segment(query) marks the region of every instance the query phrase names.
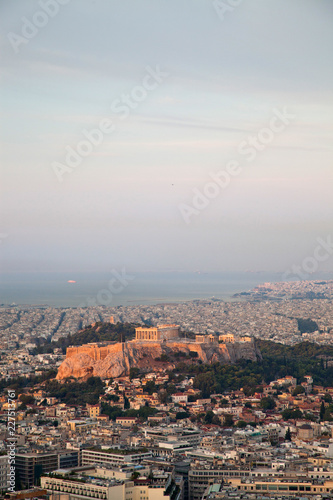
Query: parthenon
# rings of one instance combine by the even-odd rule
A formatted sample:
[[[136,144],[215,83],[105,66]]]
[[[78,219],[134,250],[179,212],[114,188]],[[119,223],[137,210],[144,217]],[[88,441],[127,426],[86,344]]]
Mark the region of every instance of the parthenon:
[[[172,324],[167,325],[166,323],[162,325],[157,325],[157,327],[140,327],[136,328],[136,340],[143,341],[141,340],[150,341],[160,341],[172,339],[179,338],[179,334],[180,328],[178,325]]]

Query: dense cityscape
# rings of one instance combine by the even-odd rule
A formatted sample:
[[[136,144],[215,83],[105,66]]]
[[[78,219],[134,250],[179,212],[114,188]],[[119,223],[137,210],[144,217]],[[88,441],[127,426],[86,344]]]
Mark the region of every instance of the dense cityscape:
[[[333,281],[317,282],[300,281],[264,285],[242,295],[242,301],[236,296],[235,301],[225,302],[214,299],[171,304],[109,307],[103,306],[84,308],[68,308],[0,306],[0,345],[2,352],[0,364],[0,375],[5,376],[13,376],[22,373],[34,373],[46,366],[58,366],[62,359],[60,350],[56,349],[51,353],[32,356],[32,352],[36,347],[36,339],[43,338],[56,342],[62,337],[72,334],[87,326],[99,321],[106,322],[112,315],[114,322],[147,324],[152,326],[161,323],[177,323],[185,331],[206,334],[223,334],[250,335],[260,339],[264,339],[291,345],[307,340],[325,344],[333,344]],[[298,319],[313,321],[310,328],[303,328]]]
[[[333,0],[0,0],[1,79],[0,86],[0,500],[333,500],[333,241],[332,98]]]
[[[319,494],[330,499],[333,485],[333,387],[329,386],[333,349],[332,301],[333,281],[303,281],[283,283],[267,283],[237,295],[229,303],[216,299],[145,306],[71,308],[1,306],[1,425],[1,489],[6,498],[19,498],[17,491],[24,490],[25,498],[57,494],[61,498],[104,498],[110,500],[200,500],[232,498],[297,497]],[[61,368],[74,350],[65,352],[59,343],[69,335],[76,342],[80,335],[98,335],[105,330],[133,324],[145,327],[129,327],[120,341],[126,344],[140,344],[149,357],[149,345],[170,346],[168,354],[151,361],[151,370],[138,368],[137,360],[133,360],[126,375],[114,378],[74,375],[63,379]],[[262,376],[253,366],[264,363],[271,346],[279,345],[286,349],[297,349],[305,340],[318,349],[318,364],[295,368],[292,363],[275,368],[276,376],[268,367]],[[201,346],[238,350],[243,342],[256,345],[253,355],[251,346],[226,364],[220,380],[216,372],[203,369]],[[15,443],[15,487],[8,490],[10,449]],[[86,344],[95,351],[106,345],[117,348],[117,341]],[[15,442],[6,416],[14,414]],[[173,338],[156,341],[158,331],[171,333]],[[74,358],[86,365],[78,351]],[[309,355],[305,352],[301,356],[304,363]],[[136,340],[131,333],[136,328]]]

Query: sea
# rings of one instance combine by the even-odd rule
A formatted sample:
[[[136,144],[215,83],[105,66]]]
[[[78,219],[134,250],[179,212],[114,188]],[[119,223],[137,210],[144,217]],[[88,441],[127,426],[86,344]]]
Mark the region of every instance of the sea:
[[[283,280],[283,273],[253,272],[230,272],[206,273],[198,272],[128,272],[123,275],[119,272],[120,278],[114,272],[94,273],[85,272],[69,273],[65,272],[53,273],[0,273],[0,305],[47,305],[53,307],[76,307],[100,305],[113,306],[122,306],[170,303],[213,298],[227,301],[234,300],[234,293],[246,292],[258,285],[267,282],[278,282]],[[332,273],[313,276],[308,279],[332,279]]]

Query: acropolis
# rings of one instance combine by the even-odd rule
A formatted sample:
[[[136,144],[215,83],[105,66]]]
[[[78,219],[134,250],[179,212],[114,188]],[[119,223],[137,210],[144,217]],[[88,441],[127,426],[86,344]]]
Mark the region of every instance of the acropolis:
[[[180,326],[173,324],[163,324],[161,325],[157,325],[157,327],[140,327],[136,328],[136,334],[135,341],[141,341],[143,340],[148,341],[161,341],[173,339],[180,337]]]

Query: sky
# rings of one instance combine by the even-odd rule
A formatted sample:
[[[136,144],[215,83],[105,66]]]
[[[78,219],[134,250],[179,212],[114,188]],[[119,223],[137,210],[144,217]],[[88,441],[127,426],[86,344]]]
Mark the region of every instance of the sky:
[[[319,239],[332,239],[333,189],[332,156],[333,2],[329,0],[41,0],[2,0],[0,4],[1,28],[0,54],[2,67],[0,84],[1,132],[1,209],[0,236],[1,270],[5,272],[101,271],[120,266],[132,271],[284,271],[314,255]],[[320,271],[332,270],[333,251],[317,264]]]

